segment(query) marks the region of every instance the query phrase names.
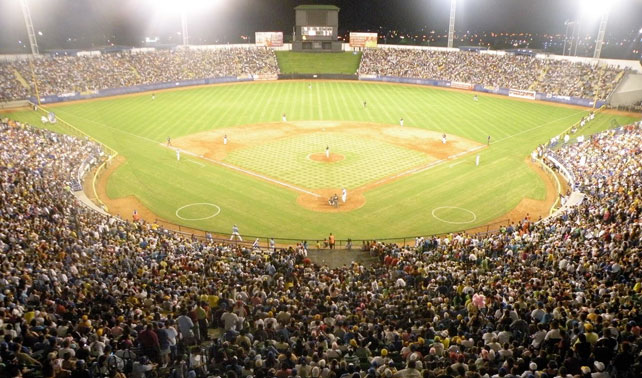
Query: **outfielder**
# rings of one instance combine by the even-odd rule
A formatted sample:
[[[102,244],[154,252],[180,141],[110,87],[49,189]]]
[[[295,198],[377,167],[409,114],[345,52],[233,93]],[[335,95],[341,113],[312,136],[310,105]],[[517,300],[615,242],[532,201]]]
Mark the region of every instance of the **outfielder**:
[[[403,127],[404,125],[404,121],[402,117],[400,120],[400,126]]]
[[[176,155],[177,161],[180,161],[180,151],[178,148],[176,151]]]
[[[283,112],[282,118],[282,122],[287,122],[286,114],[284,113]]]

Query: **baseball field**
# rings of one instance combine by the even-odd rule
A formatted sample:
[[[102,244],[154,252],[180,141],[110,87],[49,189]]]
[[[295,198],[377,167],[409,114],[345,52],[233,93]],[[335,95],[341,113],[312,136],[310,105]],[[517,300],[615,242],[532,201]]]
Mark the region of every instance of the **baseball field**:
[[[339,81],[284,81],[200,87],[155,93],[155,98],[149,93],[51,106],[60,121],[56,128],[69,133],[70,124],[119,153],[98,182],[98,193],[111,211],[129,219],[134,209],[147,218],[156,218],[189,227],[228,234],[235,223],[242,234],[317,241],[332,232],[340,239],[374,239],[433,234],[465,229],[547,211],[557,194],[548,176],[528,161],[531,151],[585,116],[589,109],[564,107],[481,94],[476,102],[470,92],[415,86]],[[600,113],[588,127],[592,133],[610,127],[614,119],[621,124],[636,120],[625,116]],[[40,114],[29,110],[8,115],[38,125]],[[346,188],[348,198],[335,207],[328,204],[328,198]]]

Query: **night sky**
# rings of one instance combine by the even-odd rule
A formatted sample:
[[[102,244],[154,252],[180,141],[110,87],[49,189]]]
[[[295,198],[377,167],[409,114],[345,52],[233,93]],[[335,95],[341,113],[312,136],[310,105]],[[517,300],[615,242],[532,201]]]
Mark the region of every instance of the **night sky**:
[[[294,21],[294,6],[302,4],[333,4],[340,7],[340,31],[355,31],[376,30],[380,27],[413,31],[423,28],[442,33],[448,28],[449,0],[329,0],[325,1],[277,0],[210,0],[217,5],[188,14],[190,39],[192,43],[238,42],[240,35],[252,35],[256,31],[283,31],[290,34]],[[160,11],[153,0],[28,0],[32,13],[35,30],[43,33],[38,38],[41,49],[98,47],[113,43],[123,45],[142,45],[143,38],[158,36],[165,42],[180,42],[180,17],[178,13]],[[589,0],[458,0],[456,31],[466,30],[496,32],[564,33],[564,20],[580,17],[579,3]],[[22,47],[17,41],[25,42],[27,38],[18,0],[0,0],[0,52],[27,52],[29,46]],[[610,14],[607,36],[622,38],[642,28],[642,0],[618,0]],[[582,29],[583,33],[596,35],[598,19],[586,17]]]

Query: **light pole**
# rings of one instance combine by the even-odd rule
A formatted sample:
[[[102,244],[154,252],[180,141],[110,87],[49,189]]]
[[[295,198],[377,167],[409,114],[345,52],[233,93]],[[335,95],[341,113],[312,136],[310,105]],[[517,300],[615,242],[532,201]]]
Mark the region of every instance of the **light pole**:
[[[186,47],[189,43],[188,31],[187,20],[187,16],[184,7],[181,11],[181,18],[182,38],[182,44]]]
[[[25,0],[20,0],[20,3],[22,10],[30,44],[32,55],[39,55],[39,51],[36,36],[34,30],[30,12],[29,8]]]
[[[448,42],[448,48],[452,48],[453,46],[455,27],[456,2],[456,0],[451,0],[450,17],[449,23]]]
[[[565,56],[567,52],[566,50],[567,42],[569,38],[569,34],[568,36],[570,26],[573,25],[573,32],[575,28],[575,21],[566,20],[564,24],[566,26],[565,37],[563,47],[563,56]],[[571,40],[571,48],[572,46],[572,38]],[[570,50],[569,53],[570,55]]]
[[[597,38],[593,58],[596,59],[600,59],[601,51],[605,36],[606,27],[608,22],[609,10],[607,9],[602,15],[601,19]]]

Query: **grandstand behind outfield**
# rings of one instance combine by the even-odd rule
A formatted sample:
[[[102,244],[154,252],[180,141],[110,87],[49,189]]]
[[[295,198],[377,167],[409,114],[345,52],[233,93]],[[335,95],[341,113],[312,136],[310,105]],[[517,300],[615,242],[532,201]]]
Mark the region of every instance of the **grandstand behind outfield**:
[[[136,49],[107,53],[96,51],[62,55],[43,56],[33,61],[23,57],[5,58],[0,65],[3,89],[0,100],[11,101],[30,99],[35,102],[37,94],[43,100],[53,102],[183,86],[239,81],[276,79],[280,73],[273,50],[245,45],[236,47],[216,46],[169,50]],[[514,95],[545,100],[580,104],[586,106],[605,103],[621,82],[636,82],[641,75],[637,62],[609,60],[597,62],[567,57],[551,57],[487,51],[450,50],[441,48],[396,48],[383,45],[381,49],[367,49],[354,79],[396,81],[412,79],[414,83],[462,88],[486,92]],[[639,84],[631,84],[618,93],[626,93],[616,97],[616,105],[631,105],[640,100]]]

